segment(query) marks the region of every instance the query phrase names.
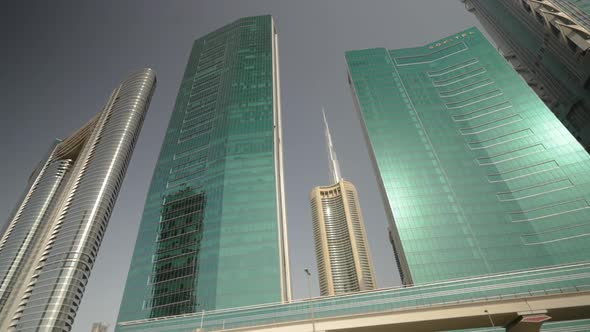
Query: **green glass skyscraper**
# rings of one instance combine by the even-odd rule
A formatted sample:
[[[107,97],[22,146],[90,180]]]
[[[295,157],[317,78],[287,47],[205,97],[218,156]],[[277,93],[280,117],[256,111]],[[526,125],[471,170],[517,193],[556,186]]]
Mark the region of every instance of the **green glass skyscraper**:
[[[290,300],[290,288],[283,182],[281,127],[277,35],[271,16],[258,16],[240,19],[196,40],[192,49],[148,193],[118,319],[119,322],[162,317],[208,310]]]
[[[482,0],[463,0],[468,11],[473,12],[496,43],[500,51],[539,96],[578,140],[590,151],[590,0],[498,0],[494,1]]]
[[[590,258],[590,156],[515,71],[477,29],[472,28],[422,47],[393,50],[379,48],[346,52],[349,80],[364,129],[389,216],[390,235],[404,285],[586,261]]]

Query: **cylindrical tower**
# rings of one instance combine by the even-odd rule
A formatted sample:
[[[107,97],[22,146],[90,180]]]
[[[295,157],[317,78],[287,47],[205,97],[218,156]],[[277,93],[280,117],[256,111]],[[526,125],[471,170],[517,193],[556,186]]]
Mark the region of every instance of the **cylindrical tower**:
[[[131,75],[114,90],[102,111],[74,134],[56,145],[43,165],[12,219],[6,232],[0,242],[0,262],[9,263],[0,267],[0,331],[70,331],[129,162],[155,87],[155,72],[150,69],[144,69]]]
[[[342,178],[339,165],[324,109],[322,109],[325,131],[326,145],[329,159],[330,173],[333,184],[328,186],[320,186],[313,189],[310,195],[316,256],[321,296],[332,295],[369,290],[376,288],[374,270],[367,243],[367,238],[357,193],[355,186]]]
[[[316,256],[318,269],[321,296],[335,295],[374,289],[376,286],[372,261],[367,242],[366,233],[359,203],[357,190],[353,184],[345,180],[341,180],[335,184],[328,186],[315,187],[310,195]]]

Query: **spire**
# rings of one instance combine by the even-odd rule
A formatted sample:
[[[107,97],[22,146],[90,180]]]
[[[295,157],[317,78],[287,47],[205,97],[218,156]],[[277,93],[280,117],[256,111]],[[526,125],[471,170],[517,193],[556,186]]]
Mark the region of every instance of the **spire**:
[[[324,120],[325,128],[325,135],[327,148],[329,156],[330,164],[330,173],[334,183],[340,182],[341,178],[340,169],[335,150],[332,141],[327,121],[324,108],[322,106],[322,111]]]

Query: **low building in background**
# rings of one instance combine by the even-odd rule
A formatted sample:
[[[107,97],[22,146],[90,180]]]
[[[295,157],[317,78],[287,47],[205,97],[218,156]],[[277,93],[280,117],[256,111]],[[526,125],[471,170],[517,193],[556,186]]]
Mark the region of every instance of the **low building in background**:
[[[65,139],[56,141],[29,179],[29,184],[22,199],[8,221],[8,225],[0,241],[0,331],[42,330],[47,331],[70,331],[103,237],[155,87],[155,73],[150,69],[145,69],[132,74],[113,91],[102,111],[71,136]]]
[[[108,326],[100,323],[95,323],[92,325],[92,329],[91,332],[108,332]]]
[[[324,112],[325,133],[330,161],[330,168],[333,185],[315,187],[310,194],[310,199],[312,212],[313,230],[320,288],[320,295],[336,295],[374,289],[376,286],[373,265],[367,241],[366,233],[356,188],[351,182],[344,180],[341,176],[339,166]]]

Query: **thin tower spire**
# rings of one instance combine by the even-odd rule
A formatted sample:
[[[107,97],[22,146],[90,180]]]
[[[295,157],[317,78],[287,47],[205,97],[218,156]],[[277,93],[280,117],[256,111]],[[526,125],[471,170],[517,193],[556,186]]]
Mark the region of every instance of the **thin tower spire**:
[[[334,183],[338,183],[342,179],[339,165],[335,150],[332,141],[328,125],[324,108],[322,106],[322,112],[324,120],[325,128],[325,133],[326,143],[330,161],[330,173]]]

